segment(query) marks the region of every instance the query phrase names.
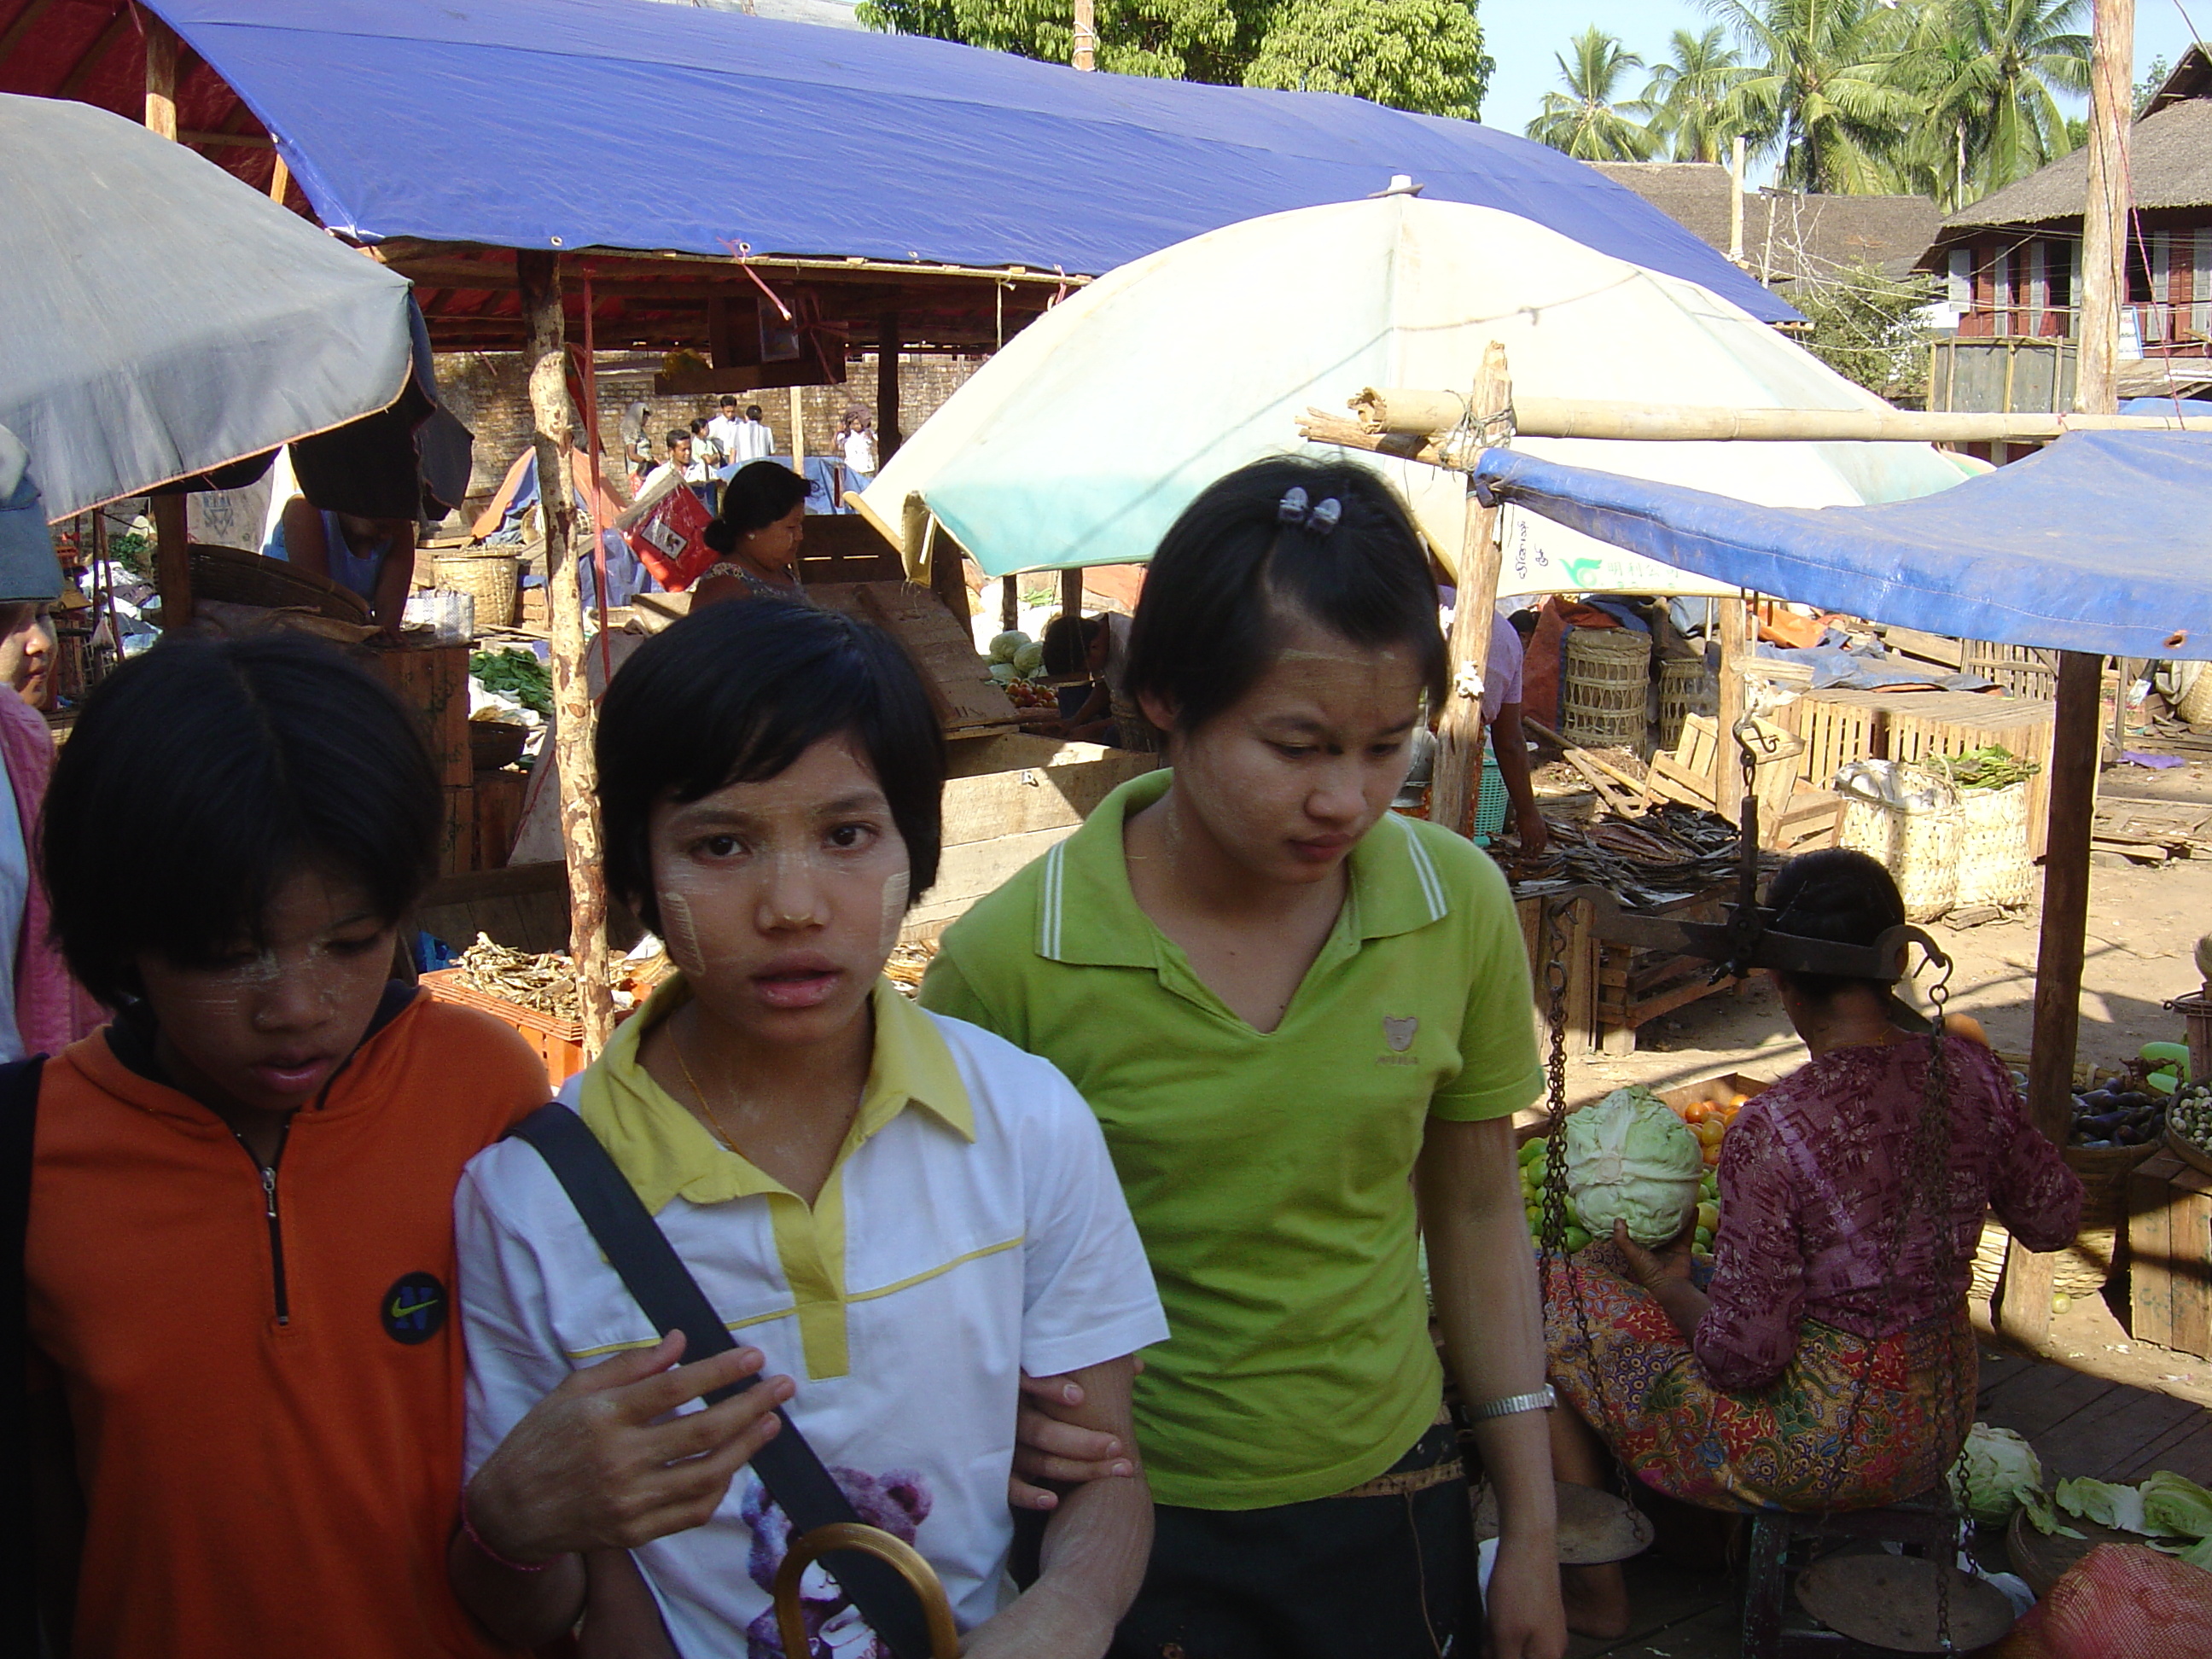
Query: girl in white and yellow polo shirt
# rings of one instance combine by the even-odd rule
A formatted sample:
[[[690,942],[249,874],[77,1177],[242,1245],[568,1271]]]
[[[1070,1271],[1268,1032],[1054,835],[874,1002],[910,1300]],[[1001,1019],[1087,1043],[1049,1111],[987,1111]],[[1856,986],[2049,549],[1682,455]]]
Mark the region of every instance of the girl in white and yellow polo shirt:
[[[1135,1396],[1139,1443],[1159,1507],[1151,1573],[1114,1650],[1118,1659],[1424,1658],[1481,1647],[1467,1489],[1451,1431],[1438,1423],[1441,1386],[1419,1260],[1425,1242],[1437,1313],[1504,1522],[1486,1631],[1498,1659],[1554,1659],[1564,1650],[1535,1279],[1517,1183],[1510,1115],[1540,1092],[1526,954],[1503,876],[1485,854],[1444,829],[1389,815],[1425,691],[1442,698],[1445,656],[1425,554],[1403,507],[1373,472],[1285,458],[1249,465],[1206,489],[1169,531],[1152,562],[1130,640],[1126,687],[1166,740],[1171,769],[1133,780],[1099,805],[1079,830],[953,925],[923,985],[923,1006],[974,1022],[1055,1063],[1097,1114],[1162,1291],[1173,1335],[1149,1357]]]
[[[1006,1498],[1021,1373],[1079,1372],[1091,1426],[1127,1439],[1131,1354],[1166,1334],[1157,1295],[1094,1118],[1057,1070],[991,1034],[906,1002],[880,975],[909,902],[934,878],[944,753],[934,716],[910,663],[888,636],[833,613],[770,601],[704,610],[647,642],[609,688],[596,738],[611,884],[664,937],[679,972],[564,1093],[641,1196],[720,1318],[754,1351],[743,1364],[781,1376],[702,1413],[693,1461],[670,1460],[672,1493],[612,1475],[642,1515],[623,1554],[551,1522],[546,1489],[599,1478],[558,1444],[500,1446],[507,1430],[549,1393],[589,1391],[592,1367],[671,1368],[678,1357],[623,1288],[536,1150],[504,1142],[471,1164],[457,1202],[469,1370],[468,1559],[456,1577],[477,1613],[509,1640],[540,1641],[584,1611],[597,1650],[629,1655],[778,1653],[769,1596],[789,1527],[742,1459],[769,1431],[780,1401],[865,1519],[914,1544],[939,1572],[973,1656],[1097,1659],[1140,1577],[1151,1516],[1142,1480],[1099,1480],[1067,1497],[1049,1520],[1040,1583],[1016,1600],[1005,1574],[1012,1528]],[[872,1656],[880,1649],[828,1576],[809,1575],[807,1620],[823,1652]]]

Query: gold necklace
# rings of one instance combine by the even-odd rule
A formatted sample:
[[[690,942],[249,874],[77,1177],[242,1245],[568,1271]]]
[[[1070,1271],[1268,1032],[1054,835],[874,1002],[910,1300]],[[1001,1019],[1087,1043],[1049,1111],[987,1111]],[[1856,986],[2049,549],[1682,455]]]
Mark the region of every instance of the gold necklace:
[[[669,1033],[672,1047],[684,1079],[698,1102],[710,1132],[721,1146],[733,1156],[743,1157],[720,1123],[719,1118],[692,1073],[684,1053],[679,1036],[672,1029]]]

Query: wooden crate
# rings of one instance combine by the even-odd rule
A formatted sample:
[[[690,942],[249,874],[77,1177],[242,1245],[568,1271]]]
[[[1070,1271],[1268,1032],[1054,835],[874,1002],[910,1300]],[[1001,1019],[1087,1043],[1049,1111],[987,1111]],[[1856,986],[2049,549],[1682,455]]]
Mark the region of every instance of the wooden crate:
[[[1634,1053],[1637,1030],[1648,1022],[1714,993],[1732,988],[1735,981],[1712,979],[1717,964],[1706,958],[1600,939],[1597,943],[1595,1017],[1599,1028],[1597,1047],[1614,1055]],[[1653,913],[1676,921],[1719,923],[1725,920],[1723,906],[1733,888],[1720,886]]]
[[[811,585],[806,592],[818,605],[881,626],[900,641],[915,661],[948,736],[1015,730],[1021,716],[1004,690],[989,678],[988,663],[976,652],[968,628],[928,591],[900,580]]]
[[[2007,693],[2018,697],[2048,700],[2056,696],[2057,652],[2041,648],[1971,641],[1963,642],[1962,670],[1995,681]]]
[[[1584,1054],[1598,1052],[1601,1036],[1597,1009],[1598,945],[1590,928],[1592,911],[1588,900],[1572,901],[1565,924],[1567,969],[1563,1018],[1568,1053]],[[1540,1044],[1548,1054],[1550,994],[1547,988],[1551,949],[1544,915],[1547,899],[1541,895],[1516,898],[1516,907],[1530,968]]]
[[[908,914],[902,937],[911,940],[933,937],[975,902],[1071,833],[1115,787],[1158,765],[1158,755],[1017,733],[950,740],[950,774],[942,799],[943,846],[937,883]]]
[[[1656,1092],[1662,1102],[1676,1109],[1698,1103],[1728,1104],[1738,1096],[1754,1096],[1772,1085],[1772,1080],[1756,1078],[1745,1073],[1729,1072]]]
[[[477,832],[473,783],[443,788],[439,866],[440,875],[452,876],[468,872],[477,868]]]
[[[418,716],[441,786],[450,788],[469,786],[474,775],[468,726],[470,707],[468,645],[405,645],[391,648],[363,649],[356,659],[392,688]]]
[[[2127,1228],[2132,1338],[2203,1358],[2212,1358],[2212,1178],[2169,1152],[2161,1152],[2136,1167],[2129,1179]]]
[[[478,772],[472,781],[475,796],[475,869],[495,870],[507,866],[520,822],[530,781],[529,774],[508,769]]]
[[[447,969],[422,975],[421,984],[434,1000],[487,1012],[515,1030],[533,1049],[545,1066],[550,1090],[557,1090],[567,1079],[584,1069],[582,1022],[561,1019],[459,984],[458,969]]]
[[[1799,775],[1817,789],[1827,789],[1839,767],[1853,760],[1877,758],[1925,763],[1934,756],[1956,754],[1995,743],[2039,767],[2027,786],[2030,856],[2041,857],[2047,831],[2053,703],[2040,699],[1946,691],[1862,691],[1832,689],[1807,693],[1777,713],[1778,723],[1796,732],[1806,744],[1797,763]]]

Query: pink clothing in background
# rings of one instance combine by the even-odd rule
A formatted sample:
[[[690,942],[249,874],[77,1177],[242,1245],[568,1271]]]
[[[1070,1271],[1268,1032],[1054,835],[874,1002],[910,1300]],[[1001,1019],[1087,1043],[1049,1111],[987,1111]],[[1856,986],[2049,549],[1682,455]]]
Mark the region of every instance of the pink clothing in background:
[[[30,865],[21,932],[15,945],[15,1024],[27,1055],[56,1053],[105,1023],[104,1011],[70,975],[58,948],[50,942],[51,912],[38,868],[37,845],[41,809],[54,759],[53,738],[44,717],[0,686],[0,762],[4,763]]]
[[[1725,1139],[1718,1174],[1722,1207],[1709,1311],[1697,1327],[1693,1347],[1705,1372],[1721,1389],[1754,1390],[1772,1382],[1788,1366],[1807,1319],[1877,1340],[1953,1312],[1966,1293],[1986,1211],[1990,1210],[2027,1249],[2047,1252],[2071,1242],[2078,1228],[2083,1190],[2056,1146],[2029,1124],[2008,1072],[1984,1046],[1954,1036],[1946,1041],[1952,1123],[1949,1219],[1954,1249],[1948,1280],[1937,1281],[1931,1266],[1937,1218],[1908,1213],[1893,1269],[1886,1261],[1893,1216],[1908,1187],[1907,1152],[1921,1106],[1928,1038],[1840,1049],[1813,1060],[1747,1103]]]

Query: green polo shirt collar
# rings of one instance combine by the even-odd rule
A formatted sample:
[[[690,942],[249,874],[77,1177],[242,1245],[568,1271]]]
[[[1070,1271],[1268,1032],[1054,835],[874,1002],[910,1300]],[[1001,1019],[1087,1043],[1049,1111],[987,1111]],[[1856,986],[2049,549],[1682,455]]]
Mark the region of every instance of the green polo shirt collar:
[[[1039,890],[1036,952],[1046,959],[1073,964],[1159,968],[1160,934],[1135,902],[1129,881],[1122,836],[1127,817],[1161,799],[1171,783],[1172,771],[1164,768],[1123,783],[1097,808],[1081,827],[1045,854]],[[1407,933],[1443,920],[1452,909],[1448,890],[1427,850],[1401,817],[1388,813],[1353,848],[1348,858],[1349,890],[1340,932],[1363,941]]]

